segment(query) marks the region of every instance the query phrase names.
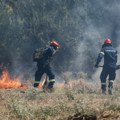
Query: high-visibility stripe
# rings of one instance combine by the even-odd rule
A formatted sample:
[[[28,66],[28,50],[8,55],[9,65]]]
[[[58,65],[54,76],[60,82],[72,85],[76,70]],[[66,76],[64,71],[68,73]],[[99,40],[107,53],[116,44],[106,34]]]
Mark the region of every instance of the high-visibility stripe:
[[[34,81],[34,83],[39,83],[39,81]]]
[[[114,50],[104,50],[107,52],[117,52]]]
[[[101,85],[106,85],[106,83],[101,83]]]
[[[104,52],[101,52],[99,53],[104,55]]]
[[[110,80],[108,81],[113,83],[115,81],[112,80]]]
[[[51,79],[50,81],[49,79],[49,84],[51,82],[55,82],[55,79]]]

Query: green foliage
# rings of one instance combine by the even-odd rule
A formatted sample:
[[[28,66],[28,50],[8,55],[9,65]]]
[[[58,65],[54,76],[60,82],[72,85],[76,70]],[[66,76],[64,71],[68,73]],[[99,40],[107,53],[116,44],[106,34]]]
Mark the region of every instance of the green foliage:
[[[55,69],[58,73],[70,70],[79,72],[80,71],[89,71],[88,75],[93,72],[93,67],[98,50],[99,50],[104,38],[107,37],[115,38],[114,42],[113,40],[114,45],[117,45],[117,33],[119,22],[119,17],[115,19],[117,15],[111,13],[111,6],[114,1],[110,0],[107,4],[104,0],[99,1],[99,0],[96,1],[92,0],[91,1],[85,0],[27,0],[1,0],[0,3],[0,61],[10,68],[11,71],[17,72],[22,71],[27,71],[23,69],[29,70],[29,74],[33,72],[34,66],[30,66],[33,64],[32,57],[33,51],[37,48],[42,46],[46,46],[54,37],[61,45],[61,49],[56,57],[53,65]],[[118,4],[115,3],[114,8]],[[109,19],[110,22],[108,22],[108,17]],[[114,18],[113,15],[116,15]],[[109,14],[108,16],[107,11]],[[112,28],[109,27],[112,26]]]
[[[6,58],[8,63],[11,63],[11,66],[15,67],[20,66],[15,63],[22,64],[20,63],[27,65],[32,64],[32,54],[35,48],[39,47],[44,46],[47,44],[54,38],[58,41],[59,41],[62,47],[59,56],[57,56],[55,61],[59,62],[59,60],[62,56],[63,60],[60,64],[57,64],[58,70],[63,69],[63,68],[68,69],[69,67],[68,68],[69,62],[73,59],[69,56],[74,56],[76,51],[77,51],[75,46],[77,45],[78,38],[74,38],[78,36],[77,35],[79,27],[75,25],[80,24],[80,20],[75,22],[74,21],[73,13],[72,10],[76,4],[75,1],[62,0],[58,2],[57,0],[45,0],[47,1],[41,0],[37,0],[33,1],[29,0],[20,0],[22,1],[16,0],[6,0],[1,2],[0,3],[0,30],[0,47],[0,53],[1,57],[0,58],[3,63]],[[61,64],[65,64],[67,63],[68,65],[62,68],[61,69]],[[10,56],[5,55],[7,54],[1,55],[3,50],[4,51]],[[73,35],[70,33],[74,33]],[[25,62],[28,61],[28,63]]]

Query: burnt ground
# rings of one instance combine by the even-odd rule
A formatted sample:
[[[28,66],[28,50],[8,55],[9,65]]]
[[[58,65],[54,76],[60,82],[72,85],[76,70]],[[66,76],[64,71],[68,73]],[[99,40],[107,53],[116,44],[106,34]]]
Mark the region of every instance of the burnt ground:
[[[97,120],[97,116],[93,115],[87,116],[89,115],[82,115],[79,113],[80,114],[76,114],[73,116],[68,117],[68,119],[66,120]]]

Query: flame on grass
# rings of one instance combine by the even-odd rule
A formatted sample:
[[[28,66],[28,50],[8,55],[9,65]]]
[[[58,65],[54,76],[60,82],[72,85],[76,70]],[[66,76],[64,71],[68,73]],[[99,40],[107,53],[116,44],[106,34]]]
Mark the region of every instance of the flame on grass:
[[[1,77],[0,78],[0,88],[6,88],[4,89],[15,88],[21,88],[26,89],[29,87],[27,85],[21,84],[19,78],[17,78],[17,77],[12,79],[12,77],[11,79],[8,71],[9,70],[4,70]]]

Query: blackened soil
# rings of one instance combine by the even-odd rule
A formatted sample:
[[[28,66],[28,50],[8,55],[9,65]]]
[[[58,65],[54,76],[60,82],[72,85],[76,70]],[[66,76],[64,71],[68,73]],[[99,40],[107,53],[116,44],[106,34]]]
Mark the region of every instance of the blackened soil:
[[[73,115],[75,116],[71,116],[66,120],[97,120],[97,117],[94,115],[88,115],[90,116],[86,115],[81,115],[80,113],[78,114]]]

